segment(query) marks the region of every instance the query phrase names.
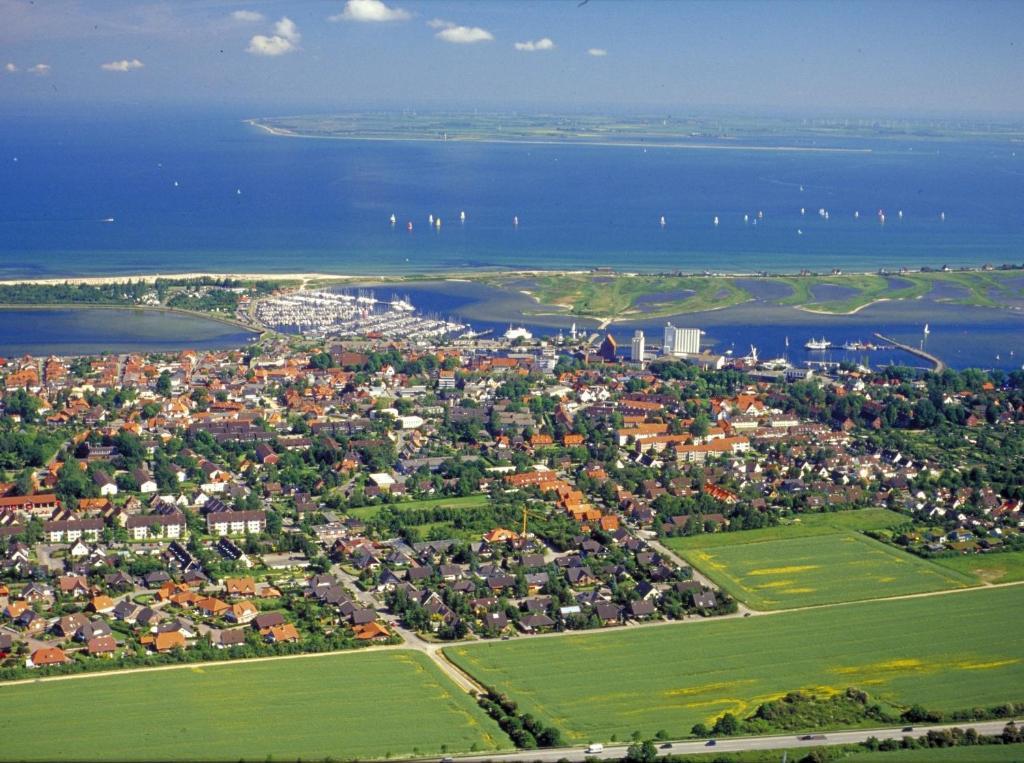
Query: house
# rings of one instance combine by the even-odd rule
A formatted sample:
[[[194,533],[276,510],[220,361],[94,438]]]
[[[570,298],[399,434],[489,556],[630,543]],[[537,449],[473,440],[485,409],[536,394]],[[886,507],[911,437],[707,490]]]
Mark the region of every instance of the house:
[[[234,596],[243,597],[254,596],[256,593],[256,587],[254,579],[250,577],[242,577],[240,578],[227,578],[224,583],[225,587],[225,592],[227,596]]]
[[[629,603],[627,610],[629,617],[633,619],[647,619],[652,617],[656,614],[657,610],[655,606],[651,601],[643,600],[637,600]]]
[[[265,640],[270,643],[286,643],[297,642],[300,640],[300,636],[294,625],[288,623],[270,627],[263,635]]]
[[[115,639],[110,635],[103,635],[99,636],[95,636],[89,639],[86,647],[87,651],[90,656],[99,656],[112,657],[116,649],[117,645]]]
[[[252,622],[253,627],[259,631],[266,631],[273,627],[283,625],[285,621],[282,615],[277,612],[270,612],[257,615]]]
[[[118,488],[116,483],[105,471],[98,470],[93,473],[92,481],[99,489],[101,496],[107,497],[118,494]]]
[[[210,617],[225,616],[230,607],[227,603],[213,597],[207,597],[197,601],[195,604],[196,608],[200,614],[206,617]]]
[[[553,628],[555,624],[554,620],[543,612],[525,615],[519,619],[518,626],[523,633],[534,633]]]
[[[136,619],[141,607],[133,603],[126,598],[117,604],[112,611],[115,618],[130,625],[135,623]]]
[[[45,647],[35,650],[26,662],[26,667],[31,668],[65,664],[71,661],[62,649],[55,647]]]
[[[705,592],[695,592],[697,591],[691,593],[691,602],[692,606],[703,609],[711,609],[718,605],[714,593],[709,591]]]
[[[246,624],[252,621],[260,612],[257,608],[251,601],[243,600],[231,605],[228,610],[224,613],[225,619],[240,624]]]
[[[144,494],[155,493],[158,489],[157,483],[146,469],[140,468],[133,471],[133,476],[139,487],[139,491]]]
[[[161,653],[165,653],[177,649],[183,649],[187,646],[185,637],[181,631],[174,630],[157,633],[153,641],[153,647],[156,652]]]
[[[356,641],[381,641],[386,640],[391,636],[385,627],[375,621],[363,624],[353,626]]]
[[[115,608],[115,603],[109,596],[103,595],[97,595],[91,599],[88,608],[95,613],[104,614],[113,612]]]
[[[245,643],[245,630],[240,628],[233,628],[231,629],[211,629],[208,634],[212,645],[220,649],[241,645]]]
[[[61,594],[77,598],[78,597],[86,596],[90,590],[88,582],[84,576],[78,575],[68,575],[59,577],[58,586]]]

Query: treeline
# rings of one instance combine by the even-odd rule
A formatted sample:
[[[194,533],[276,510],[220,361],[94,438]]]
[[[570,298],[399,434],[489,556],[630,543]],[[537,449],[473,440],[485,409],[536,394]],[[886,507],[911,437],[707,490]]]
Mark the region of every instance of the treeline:
[[[562,743],[561,732],[555,727],[546,725],[530,714],[519,714],[517,704],[505,695],[490,690],[477,698],[478,705],[493,718],[508,735],[516,746],[521,749],[535,749],[539,747],[559,747]]]

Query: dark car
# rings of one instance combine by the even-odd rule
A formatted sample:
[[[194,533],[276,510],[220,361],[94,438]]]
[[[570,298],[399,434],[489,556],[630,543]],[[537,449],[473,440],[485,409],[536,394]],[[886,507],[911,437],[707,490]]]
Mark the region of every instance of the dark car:
[[[907,727],[902,728],[902,732],[912,732],[915,728],[911,726],[907,726]]]
[[[661,749],[670,749],[673,747],[672,743],[665,743],[660,746]]]
[[[712,739],[711,739],[707,741],[705,746],[714,746],[717,744],[716,740]]]

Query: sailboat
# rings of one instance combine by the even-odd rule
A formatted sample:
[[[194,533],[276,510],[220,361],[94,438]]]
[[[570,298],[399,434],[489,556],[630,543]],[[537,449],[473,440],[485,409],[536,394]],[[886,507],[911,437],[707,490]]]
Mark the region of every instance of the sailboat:
[[[390,223],[393,227],[396,224],[397,220],[396,216],[393,212],[390,217]]]
[[[460,222],[465,222],[466,218],[466,214],[464,210],[463,209],[460,213]]]
[[[666,224],[666,219],[664,215],[663,214],[660,218],[660,226],[665,228]]]
[[[923,330],[924,335],[927,336],[930,334],[930,329],[928,323],[926,323]]]

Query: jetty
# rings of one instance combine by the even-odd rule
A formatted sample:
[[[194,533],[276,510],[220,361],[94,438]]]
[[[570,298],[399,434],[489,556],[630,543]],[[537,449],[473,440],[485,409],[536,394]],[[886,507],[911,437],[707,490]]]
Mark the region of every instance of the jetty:
[[[875,332],[873,336],[897,348],[930,362],[933,366],[933,372],[940,373],[946,369],[946,364],[938,357],[919,348],[909,345],[901,343],[891,338]]]

